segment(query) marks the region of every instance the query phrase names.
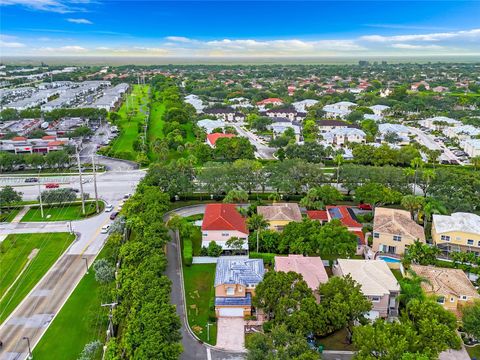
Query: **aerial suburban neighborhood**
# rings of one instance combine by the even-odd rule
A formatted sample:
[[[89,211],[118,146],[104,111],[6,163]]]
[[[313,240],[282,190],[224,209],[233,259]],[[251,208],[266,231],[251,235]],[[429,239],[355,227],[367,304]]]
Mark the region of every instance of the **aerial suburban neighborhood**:
[[[480,81],[478,3],[472,2],[340,2],[256,2],[248,5],[240,2],[193,2],[17,1],[11,0],[0,4],[0,360],[50,359],[69,360],[278,360],[480,360]],[[431,11],[445,20],[441,28],[430,20]],[[122,22],[122,27],[104,22],[107,18]]]

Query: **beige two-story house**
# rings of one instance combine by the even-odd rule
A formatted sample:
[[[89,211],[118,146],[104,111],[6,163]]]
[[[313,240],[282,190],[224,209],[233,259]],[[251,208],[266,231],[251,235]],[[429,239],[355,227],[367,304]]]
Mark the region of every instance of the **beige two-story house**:
[[[332,270],[334,275],[339,276],[343,276],[350,275],[355,281],[361,285],[362,292],[372,303],[372,308],[370,312],[366,314],[369,319],[375,319],[379,317],[384,318],[392,316],[398,316],[398,307],[399,303],[397,299],[400,293],[400,285],[384,260],[367,260],[345,259],[338,259]]]
[[[417,240],[425,243],[425,235],[422,227],[412,220],[409,211],[378,207],[375,210],[373,230],[373,243],[372,247],[375,252],[379,252],[396,255],[403,255],[406,248]]]
[[[219,258],[217,262],[215,280],[214,284],[215,290],[215,311],[217,317],[242,317],[251,315],[252,311],[252,297],[254,296],[256,286],[262,281],[265,271],[262,259],[229,259]]]

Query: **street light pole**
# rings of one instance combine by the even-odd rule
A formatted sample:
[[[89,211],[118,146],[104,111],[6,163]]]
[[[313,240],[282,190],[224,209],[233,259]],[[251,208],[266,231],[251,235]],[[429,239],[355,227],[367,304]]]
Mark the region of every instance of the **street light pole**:
[[[23,340],[26,340],[27,342],[28,347],[28,351],[29,355],[28,354],[28,359],[33,359],[33,356],[31,350],[30,342],[30,338],[26,336],[25,337],[24,335]]]
[[[207,325],[207,341],[210,341],[210,326],[212,326],[212,324],[207,322],[206,327]]]
[[[41,215],[42,219],[44,217],[43,204],[42,200],[42,196],[40,182],[40,173],[41,167],[39,167],[39,171],[38,182],[38,187],[39,199]]]
[[[96,212],[99,213],[99,207],[98,194],[96,176],[96,169],[95,158],[95,154],[92,154],[92,162],[93,172],[94,188],[96,207]]]
[[[76,147],[76,154],[78,166],[79,176],[80,185],[80,189],[82,208],[82,214],[85,215],[85,202],[83,188],[83,183],[81,167],[80,159],[80,155],[78,149],[78,144]]]
[[[88,259],[86,257],[82,257],[83,260],[85,260],[86,272],[86,274],[89,274],[88,261]]]

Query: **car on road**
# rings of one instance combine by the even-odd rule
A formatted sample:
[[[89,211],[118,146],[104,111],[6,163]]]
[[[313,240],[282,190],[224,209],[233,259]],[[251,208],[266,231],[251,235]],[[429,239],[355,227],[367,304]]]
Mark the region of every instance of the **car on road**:
[[[372,206],[370,204],[362,203],[364,204],[359,204],[358,207],[361,211],[362,210],[371,211],[372,210]]]
[[[130,193],[128,193],[124,195],[124,199],[127,199],[131,197],[133,195]]]
[[[80,190],[75,188],[70,188],[69,190],[76,193],[79,193]]]
[[[108,205],[106,205],[105,208],[105,212],[111,212],[113,210],[114,206],[110,204]]]
[[[110,220],[115,220],[115,219],[118,215],[119,213],[120,212],[117,211],[113,212],[110,216]]]
[[[59,188],[59,184],[57,183],[48,183],[44,186],[48,189],[50,189]]]
[[[26,177],[25,182],[28,183],[38,182],[38,179],[36,178],[27,178]]]
[[[101,230],[102,235],[103,234],[107,234],[109,232],[111,225],[109,224],[105,225],[104,225]]]

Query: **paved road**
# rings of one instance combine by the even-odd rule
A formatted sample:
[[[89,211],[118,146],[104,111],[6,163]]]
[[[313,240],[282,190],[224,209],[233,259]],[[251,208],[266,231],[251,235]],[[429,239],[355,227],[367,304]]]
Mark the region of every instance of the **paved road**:
[[[259,158],[266,159],[274,159],[273,155],[276,150],[265,145],[261,139],[260,139],[254,134],[242,128],[240,124],[236,123],[227,124],[233,126],[241,136],[248,138],[251,144],[255,146],[257,150],[256,154]]]
[[[181,357],[182,360],[197,360],[201,359],[224,360],[242,360],[245,358],[244,354],[226,352],[208,347],[196,340],[188,330],[186,324],[187,320],[184,309],[184,300],[182,290],[182,286],[181,267],[179,259],[179,247],[178,240],[173,232],[171,232],[172,240],[167,246],[167,255],[168,263],[166,273],[172,282],[171,302],[176,306],[177,312],[182,322],[182,326],[181,330],[182,336],[182,343],[184,351]],[[174,213],[180,216],[185,217],[198,214],[203,214],[205,211],[205,204],[200,204],[174,210]],[[351,354],[341,354],[334,352],[327,352],[322,355],[322,359],[331,360],[350,360],[354,356]],[[168,220],[168,214],[164,220]]]
[[[108,202],[114,201],[126,193],[133,193],[138,182],[145,174],[145,172],[141,170],[131,170],[127,171],[110,171],[103,173],[97,175],[97,184],[99,197]],[[38,196],[38,185],[27,185],[18,183],[18,185],[13,187],[22,192],[24,200],[36,200]],[[69,177],[61,177],[66,182],[60,184],[60,188],[71,188],[80,189],[79,177],[67,176]],[[94,197],[93,175],[83,175],[84,185],[84,192],[89,193],[92,198]],[[41,190],[45,190],[45,188],[41,186]]]
[[[106,240],[106,235],[100,233],[103,225],[109,222],[109,213],[101,213],[100,215],[84,220],[72,222],[73,229],[77,234],[77,239],[59,259],[32,291],[0,327],[0,338],[3,343],[3,347],[0,351],[0,360],[24,360],[27,356],[27,344],[23,337],[29,337],[33,348],[46,331],[47,327],[62,307],[85,273],[86,269],[84,257],[90,266]],[[144,173],[136,171],[135,172],[113,173],[107,173],[99,184],[99,190],[103,198],[112,204],[117,205],[125,193],[132,192],[132,185],[136,185]],[[0,229],[0,235],[12,233],[59,232],[68,231],[68,222],[63,222],[50,223],[31,223],[1,224]]]

